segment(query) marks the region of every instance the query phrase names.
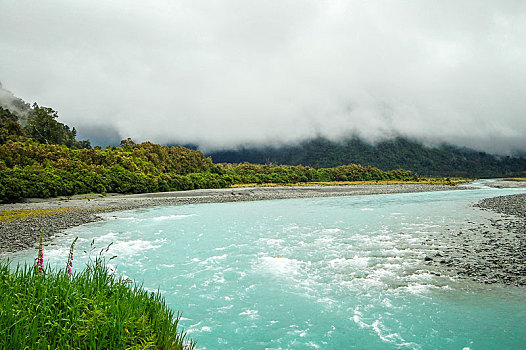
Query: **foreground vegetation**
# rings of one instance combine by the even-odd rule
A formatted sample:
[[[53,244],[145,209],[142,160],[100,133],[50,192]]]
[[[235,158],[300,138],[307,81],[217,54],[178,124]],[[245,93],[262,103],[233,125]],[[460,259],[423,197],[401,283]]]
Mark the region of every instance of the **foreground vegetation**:
[[[98,259],[81,272],[69,275],[68,268],[62,271],[38,267],[18,267],[12,272],[7,262],[0,262],[0,349],[193,349],[195,344],[185,341],[185,334],[177,331],[179,316],[166,306],[164,300],[159,293],[149,293],[140,286],[132,285],[125,280],[112,276],[102,261]]]

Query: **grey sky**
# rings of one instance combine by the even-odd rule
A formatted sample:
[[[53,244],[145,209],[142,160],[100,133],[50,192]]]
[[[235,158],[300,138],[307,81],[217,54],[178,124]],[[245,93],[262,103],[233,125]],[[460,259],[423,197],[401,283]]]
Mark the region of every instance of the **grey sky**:
[[[107,133],[114,129],[123,137],[160,142],[196,143],[206,148],[230,147],[240,144],[288,143],[315,136],[324,136],[335,139],[355,134],[372,141],[396,135],[415,137],[429,143],[445,141],[493,152],[526,151],[526,1],[342,1],[335,0],[215,1],[207,0],[171,1],[167,0],[57,1],[0,0],[0,79],[5,87],[26,100],[55,108],[64,122],[92,135],[100,127]]]

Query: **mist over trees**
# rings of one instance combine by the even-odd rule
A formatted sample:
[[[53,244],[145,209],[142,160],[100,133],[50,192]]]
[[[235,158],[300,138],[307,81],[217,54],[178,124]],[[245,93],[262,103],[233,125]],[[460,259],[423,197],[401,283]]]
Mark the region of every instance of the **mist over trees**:
[[[12,113],[8,110],[0,106],[0,144],[3,144],[10,140],[14,141],[22,139],[24,136],[24,129],[18,121],[18,116]]]
[[[31,139],[44,144],[53,144],[64,145],[74,149],[91,148],[91,144],[89,140],[76,140],[77,132],[75,128],[71,128],[67,125],[58,121],[58,113],[51,108],[40,106],[36,103],[31,105],[13,95],[10,91],[3,89],[0,83],[0,144],[4,144],[8,141],[24,141]]]
[[[87,148],[91,148],[90,141],[88,140],[76,141],[76,135],[77,133],[75,128],[70,129],[69,126],[57,121],[58,115],[56,111],[48,107],[41,107],[34,103],[28,118],[27,126],[25,128],[27,136],[41,143],[50,144],[57,144],[66,146],[74,149]]]
[[[348,164],[359,164],[373,166],[388,171],[401,168],[410,170],[420,175],[439,176],[488,177],[497,177],[518,175],[526,173],[526,157],[502,157],[491,155],[487,153],[445,144],[438,147],[427,147],[416,141],[399,137],[382,141],[376,144],[370,144],[358,138],[352,138],[339,142],[332,141],[322,138],[305,141],[297,145],[274,147],[246,147],[233,150],[216,151],[207,153],[216,162],[230,162],[234,163],[245,162],[260,164],[271,163],[293,165],[302,165],[316,167],[333,167]]]
[[[137,143],[130,138],[122,140],[118,147],[92,148],[89,140],[76,140],[77,130],[58,121],[58,113],[51,108],[17,101],[20,108],[8,104],[0,105],[0,203],[30,197],[44,197],[67,196],[88,193],[137,193],[229,187],[233,185],[260,184],[290,184],[315,182],[370,181],[420,181],[416,174],[427,175],[481,177],[504,176],[525,173],[526,159],[509,157],[499,158],[488,154],[446,145],[436,148],[428,148],[416,142],[401,138],[385,141],[372,145],[355,138],[338,143],[321,138],[304,142],[296,146],[250,148],[212,153],[212,158],[205,156],[201,151],[178,146],[163,146],[149,142]]]
[[[31,197],[52,197],[91,193],[139,193],[228,187],[240,184],[263,184],[274,183],[287,184],[311,182],[395,180],[402,181],[418,181],[417,177],[410,171],[396,170],[385,172],[370,166],[348,165],[325,169],[300,166],[289,166],[244,164],[215,164],[200,151],[178,146],[167,147],[149,142],[137,143],[130,138],[122,140],[119,147],[92,148],[88,140],[76,141],[76,130],[58,121],[58,113],[50,107],[42,107],[35,103],[27,112],[27,122],[23,126],[16,112],[0,106],[0,203]]]

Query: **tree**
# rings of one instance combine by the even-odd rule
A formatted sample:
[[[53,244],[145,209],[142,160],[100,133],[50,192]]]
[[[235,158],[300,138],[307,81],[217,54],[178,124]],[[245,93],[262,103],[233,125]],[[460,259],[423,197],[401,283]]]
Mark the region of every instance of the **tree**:
[[[48,144],[61,144],[74,149],[85,148],[91,148],[90,142],[86,140],[78,142],[75,138],[77,133],[75,128],[71,129],[66,125],[57,121],[58,113],[51,108],[38,106],[38,104],[34,103],[29,116],[26,128],[26,133],[28,137],[32,138],[41,143]]]
[[[14,114],[0,106],[0,144],[3,144],[10,140],[16,141],[23,137],[24,129],[18,121],[18,117]]]
[[[129,149],[133,148],[136,144],[131,138],[127,138],[120,141],[120,147],[123,148],[129,148]]]
[[[57,112],[50,108],[46,107],[41,107],[34,103],[30,115],[26,129],[27,135],[41,143],[50,144],[64,144],[65,142],[63,133],[64,129],[62,124],[55,120],[58,116]]]

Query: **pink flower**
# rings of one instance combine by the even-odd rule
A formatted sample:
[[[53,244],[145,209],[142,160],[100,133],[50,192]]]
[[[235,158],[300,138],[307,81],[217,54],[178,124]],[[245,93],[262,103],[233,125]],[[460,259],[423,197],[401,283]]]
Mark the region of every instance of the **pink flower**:
[[[75,244],[78,238],[77,236],[72,243],[70,247],[70,249],[67,264],[67,269],[68,275],[71,275],[73,265],[74,247]]]
[[[38,272],[41,274],[45,273],[44,272],[44,262],[43,243],[43,235],[44,231],[43,229],[40,236],[39,245],[39,250],[37,258],[35,259],[36,263],[35,270],[38,266]]]
[[[39,266],[39,273],[43,273],[43,267],[44,259],[43,248],[42,248],[40,253]]]

